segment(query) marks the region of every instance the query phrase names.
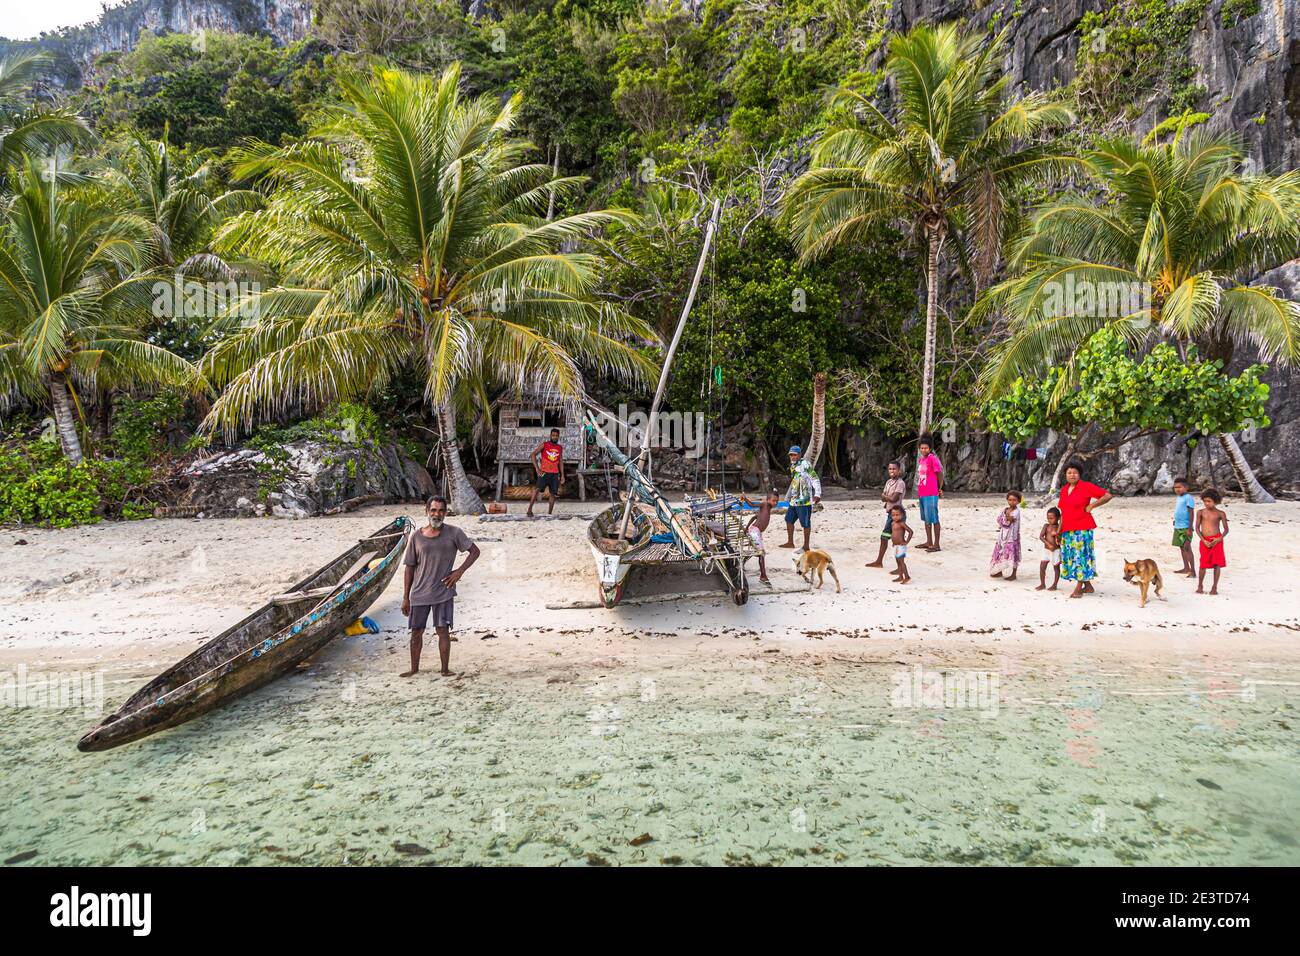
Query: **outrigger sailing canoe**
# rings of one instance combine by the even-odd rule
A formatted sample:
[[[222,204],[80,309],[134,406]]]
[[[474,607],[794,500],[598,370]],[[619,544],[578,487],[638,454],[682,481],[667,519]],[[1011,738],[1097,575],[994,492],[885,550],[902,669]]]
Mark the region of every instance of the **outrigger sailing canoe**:
[[[646,429],[636,459],[627,456],[604,432],[597,417],[589,410],[583,423],[588,434],[629,481],[626,503],[616,504],[598,514],[589,525],[588,537],[596,563],[602,604],[611,608],[621,600],[628,574],[634,566],[694,562],[705,575],[720,574],[733,601],[740,606],[748,600],[749,590],[745,575],[745,562],[752,552],[738,516],[731,511],[736,499],[724,495],[720,507],[713,507],[711,502],[688,502],[686,509],[673,509],[642,468],[648,466],[653,427]],[[722,200],[715,200],[705,231],[702,247],[676,330],[666,352],[648,418],[653,423],[665,394],[671,367],[701,281],[720,218]],[[718,520],[705,521],[705,512],[715,515]]]
[[[738,606],[747,602],[749,591],[744,562],[754,553],[737,514],[733,513],[734,499],[728,495],[725,502],[689,502],[686,508],[674,509],[636,464],[605,434],[594,413],[587,412],[585,427],[596,443],[622,471],[629,488],[627,501],[615,504],[597,514],[588,527],[588,538],[596,564],[602,603],[611,609],[621,600],[628,575],[633,568],[694,561],[705,574],[720,574],[726,590]],[[633,509],[627,521],[624,516],[628,508]],[[715,516],[706,524],[705,515]],[[656,525],[664,530],[656,534]]]
[[[400,516],[373,535],[360,541],[285,593],[278,596],[139,689],[119,709],[79,739],[78,750],[95,751],[109,749],[183,723],[279,677],[324,647],[361,616],[387,587],[400,564],[411,522]]]
[[[736,516],[727,513],[725,503],[719,514],[721,521],[706,522],[697,512],[697,502],[683,509],[673,509],[642,468],[649,465],[653,427],[645,429],[638,457],[631,459],[605,434],[596,416],[589,410],[583,424],[589,436],[622,471],[628,482],[627,502],[614,505],[597,515],[588,528],[589,541],[596,561],[602,604],[611,608],[621,600],[627,576],[634,565],[658,565],[694,561],[705,575],[720,574],[735,604],[745,604],[749,593],[744,567],[747,556],[747,539]],[[648,418],[653,424],[666,390],[671,366],[701,281],[720,218],[722,200],[715,200],[707,223],[701,251],[674,335],[666,352]]]

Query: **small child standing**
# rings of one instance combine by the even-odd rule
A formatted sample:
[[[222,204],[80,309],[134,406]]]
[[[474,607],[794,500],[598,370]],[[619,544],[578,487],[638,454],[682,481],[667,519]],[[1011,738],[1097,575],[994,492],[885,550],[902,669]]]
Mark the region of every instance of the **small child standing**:
[[[1060,579],[1061,512],[1058,508],[1053,507],[1047,510],[1047,520],[1040,533],[1040,540],[1046,549],[1047,555],[1040,563],[1040,583],[1036,590],[1056,590]],[[1054,582],[1049,588],[1046,584],[1046,570],[1050,563],[1054,570]]]
[[[1205,507],[1196,514],[1196,528],[1200,541],[1200,556],[1201,566],[1199,574],[1197,593],[1205,593],[1203,585],[1206,569],[1213,568],[1211,595],[1216,595],[1221,571],[1226,565],[1226,556],[1223,542],[1229,529],[1226,513],[1218,507],[1222,501],[1222,495],[1217,489],[1209,488],[1202,492],[1202,501]]]
[[[760,582],[770,587],[771,583],[767,575],[765,565],[765,551],[763,535],[770,521],[773,510],[779,502],[779,494],[773,489],[762,501],[757,504],[757,511],[745,526],[745,530],[752,543],[759,562]],[[746,503],[754,504],[747,497]]]
[[[891,541],[893,545],[896,562],[896,570],[892,573],[897,583],[903,584],[910,583],[911,579],[906,564],[907,546],[913,535],[913,531],[906,523],[904,508],[897,504],[891,511]]]
[[[1003,578],[1008,581],[1015,581],[1021,557],[1020,528],[1020,507],[1023,502],[1023,495],[1017,491],[1012,491],[1006,495],[1007,507],[1000,512],[997,519],[998,535],[990,562],[990,577]]]
[[[902,464],[893,460],[887,465],[888,478],[880,495],[886,518],[880,537],[880,546],[876,561],[867,563],[866,567],[882,567],[886,551],[892,540],[892,511],[895,506],[902,506],[906,491],[906,484],[902,477]]]
[[[1179,548],[1184,567],[1173,573],[1195,576],[1196,572],[1192,549],[1192,526],[1196,509],[1195,498],[1190,494],[1187,479],[1179,476],[1174,482],[1173,488],[1176,498],[1173,520],[1173,532],[1172,545]]]

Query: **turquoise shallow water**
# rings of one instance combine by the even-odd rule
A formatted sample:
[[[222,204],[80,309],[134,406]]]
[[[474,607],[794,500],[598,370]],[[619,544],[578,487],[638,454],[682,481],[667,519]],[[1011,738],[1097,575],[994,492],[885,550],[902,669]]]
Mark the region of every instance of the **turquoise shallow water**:
[[[74,743],[91,722],[79,709],[0,709],[0,860],[24,857],[34,864],[729,864],[1300,864],[1300,776],[1296,667],[1258,663],[1208,664],[1202,657],[1142,662],[1087,654],[1046,658],[968,653],[984,670],[961,668],[904,653],[796,655],[759,644],[743,652],[640,664],[635,656],[579,673],[556,651],[548,663],[511,663],[504,640],[489,663],[462,680],[397,679],[395,643],[374,654],[343,643],[306,671],[176,730],[107,753],[79,754]],[[149,675],[110,672],[106,689],[110,708]]]

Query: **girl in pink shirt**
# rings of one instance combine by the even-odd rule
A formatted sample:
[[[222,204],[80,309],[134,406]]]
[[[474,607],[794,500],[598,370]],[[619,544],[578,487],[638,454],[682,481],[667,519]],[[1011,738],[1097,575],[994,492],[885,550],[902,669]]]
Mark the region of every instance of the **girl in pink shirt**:
[[[919,457],[917,469],[917,492],[919,508],[925,529],[926,539],[925,544],[921,546],[923,550],[934,552],[941,550],[940,543],[941,528],[939,520],[938,499],[942,496],[943,474],[943,467],[938,457],[933,453],[931,439],[924,435],[919,442]]]

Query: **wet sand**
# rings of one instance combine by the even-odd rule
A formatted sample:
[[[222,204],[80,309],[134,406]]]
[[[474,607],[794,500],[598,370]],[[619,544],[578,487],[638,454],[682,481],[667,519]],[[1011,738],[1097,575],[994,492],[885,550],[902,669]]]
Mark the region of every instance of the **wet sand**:
[[[1167,500],[1120,500],[1102,511],[1100,595],[1080,601],[1035,591],[1038,555],[1026,539],[1025,580],[1005,585],[985,576],[998,498],[983,496],[947,501],[944,553],[913,555],[911,587],[860,564],[875,557],[878,511],[870,501],[829,502],[814,541],[835,555],[845,590],[755,596],[744,609],[715,596],[612,610],[547,610],[545,604],[589,598],[595,590],[583,521],[464,523],[485,554],[461,584],[451,680],[427,672],[405,681],[406,645],[397,583],[370,610],[383,632],[338,640],[301,672],[182,727],[106,753],[78,754],[75,739],[95,721],[94,703],[0,708],[5,771],[0,781],[0,861],[59,863],[359,864],[364,863],[670,864],[927,863],[1121,864],[1300,864],[1300,763],[1296,762],[1300,645],[1295,592],[1300,556],[1285,532],[1300,519],[1300,505],[1230,506],[1229,565],[1218,597],[1200,596],[1172,571]],[[60,531],[0,531],[0,672],[102,674],[106,710],[167,665],[400,509],[380,509],[314,521],[152,521]],[[1166,571],[1169,600],[1141,608],[1114,564],[1125,555],[1155,557]],[[787,552],[772,551],[777,583],[794,584]]]

